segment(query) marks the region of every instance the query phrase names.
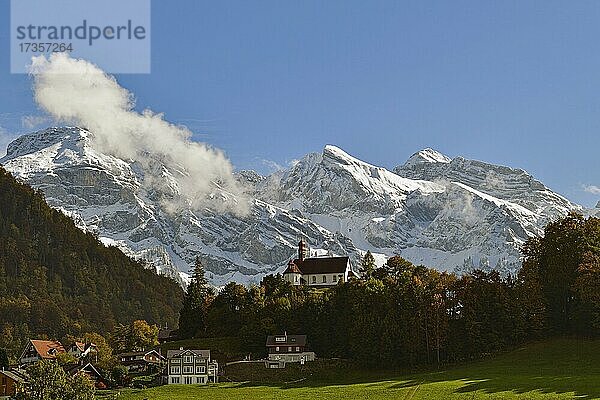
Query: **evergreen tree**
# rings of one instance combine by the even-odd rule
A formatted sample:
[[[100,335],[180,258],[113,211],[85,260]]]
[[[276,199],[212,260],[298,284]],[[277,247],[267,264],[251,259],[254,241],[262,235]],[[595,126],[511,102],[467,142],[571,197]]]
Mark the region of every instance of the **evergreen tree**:
[[[362,278],[366,280],[371,278],[375,269],[376,265],[375,264],[375,260],[371,252],[367,251],[363,257],[362,257],[360,269],[359,270],[362,276]]]
[[[0,348],[0,369],[7,369],[9,366],[9,362],[7,354],[5,349]]]
[[[205,276],[205,269],[199,257],[197,257],[195,263],[190,283],[185,294],[179,320],[179,336],[182,338],[200,337],[206,334],[207,327],[206,323],[209,306],[214,296],[214,290],[209,285]]]

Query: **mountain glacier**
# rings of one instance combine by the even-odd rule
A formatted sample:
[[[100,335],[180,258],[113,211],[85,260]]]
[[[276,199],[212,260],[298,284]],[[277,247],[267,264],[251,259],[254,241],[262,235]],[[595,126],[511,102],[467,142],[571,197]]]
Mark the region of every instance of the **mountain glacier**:
[[[204,262],[211,282],[219,287],[229,281],[256,283],[267,273],[281,272],[296,250],[296,244],[301,237],[307,240],[314,254],[350,255],[355,265],[366,250],[370,250],[381,265],[388,256],[400,255],[414,262],[445,270],[465,271],[475,267],[512,272],[519,268],[520,247],[528,237],[539,235],[546,223],[581,207],[552,191],[525,171],[457,157],[452,159],[432,149],[421,150],[391,171],[356,159],[335,146],[326,146],[322,153],[308,154],[288,169],[265,177],[253,171],[239,171],[236,177],[251,200],[250,212],[244,216],[190,208],[170,209],[164,200],[177,195],[177,176],[182,172],[170,170],[157,158],[152,165],[143,165],[96,151],[92,145],[92,133],[77,126],[47,129],[20,137],[11,143],[0,163],[16,177],[43,191],[49,204],[72,217],[81,228],[96,233],[105,244],[117,246],[133,257],[145,261],[149,266],[185,284],[188,270],[197,256]],[[164,182],[160,187],[143,185],[144,180]]]

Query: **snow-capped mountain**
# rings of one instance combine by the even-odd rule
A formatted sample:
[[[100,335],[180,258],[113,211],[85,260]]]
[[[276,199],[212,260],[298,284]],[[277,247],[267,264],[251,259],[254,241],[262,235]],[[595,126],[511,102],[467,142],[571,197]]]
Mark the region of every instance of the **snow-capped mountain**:
[[[326,146],[322,154],[310,154],[289,170],[260,187],[256,195],[263,194],[282,208],[300,210],[305,216],[328,230],[348,237],[357,248],[387,255],[398,254],[412,261],[441,269],[495,268],[512,272],[519,267],[519,247],[530,236],[539,235],[547,222],[580,207],[548,189],[524,171],[460,158],[451,159],[431,149],[426,149],[415,154],[405,163],[391,171],[355,159],[334,146]],[[269,193],[266,187],[277,188]]]
[[[322,153],[309,154],[288,170],[264,178],[252,170],[237,173],[238,180],[245,185],[252,200],[250,213],[246,216],[185,209],[174,212],[165,208],[164,199],[175,194],[178,171],[170,171],[157,158],[155,165],[145,166],[96,151],[92,145],[91,134],[83,128],[49,128],[19,138],[9,145],[6,155],[0,162],[12,174],[44,192],[49,203],[72,217],[81,228],[96,232],[105,244],[114,245],[183,283],[196,255],[203,260],[215,286],[230,281],[257,282],[266,274],[281,270],[296,251],[296,242],[304,236],[317,254],[347,254],[356,262],[365,250],[371,250],[380,264],[389,256],[398,254],[414,262],[446,270],[482,267],[511,271],[519,266],[519,247],[529,236],[538,235],[548,221],[580,207],[552,191],[524,171],[460,158],[450,158],[430,149],[418,152],[405,163],[391,171],[360,161],[334,146],[326,146]],[[142,182],[149,177],[165,181],[164,190],[150,189]]]

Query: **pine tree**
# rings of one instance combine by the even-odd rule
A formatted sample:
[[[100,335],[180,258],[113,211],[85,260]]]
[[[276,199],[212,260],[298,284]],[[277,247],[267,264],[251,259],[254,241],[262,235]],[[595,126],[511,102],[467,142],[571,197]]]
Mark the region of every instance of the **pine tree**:
[[[191,280],[183,300],[183,306],[180,312],[179,327],[179,336],[182,338],[190,338],[204,335],[207,329],[206,322],[206,318],[209,306],[214,296],[214,291],[209,285],[205,276],[205,270],[199,257],[197,257],[195,263]]]
[[[376,265],[375,264],[375,260],[371,252],[367,251],[363,257],[361,261],[361,265],[359,270],[365,280],[371,278],[375,269]]]
[[[1,348],[0,349],[0,368],[4,369],[9,367],[9,360],[5,349]]]

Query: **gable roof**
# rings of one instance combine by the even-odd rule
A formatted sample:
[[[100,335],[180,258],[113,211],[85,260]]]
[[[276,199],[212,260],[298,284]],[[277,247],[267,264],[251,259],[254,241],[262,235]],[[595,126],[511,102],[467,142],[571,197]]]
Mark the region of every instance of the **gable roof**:
[[[158,335],[158,339],[167,339],[172,337],[173,335],[174,330],[166,328],[162,329],[160,329]]]
[[[291,335],[283,334],[281,335],[271,335],[267,337],[266,344],[267,347],[280,346],[306,346],[307,340],[307,335]],[[276,338],[285,338],[285,340],[276,340]]]
[[[168,350],[167,353],[167,359],[170,359],[175,357],[179,357],[185,354],[185,353],[189,353],[194,354],[200,357],[210,359],[210,350],[205,350],[185,349],[182,349],[178,350]]]
[[[74,342],[71,348],[71,350],[75,349],[84,355],[92,351],[97,351],[97,346],[93,343],[86,343],[75,341],[77,342]]]
[[[85,350],[85,343],[76,341],[77,342],[74,342],[73,346],[77,348],[78,351],[84,352]]]
[[[14,382],[23,383],[27,381],[28,377],[27,373],[23,370],[15,369],[11,369],[13,370],[2,370],[1,369],[0,374],[4,375],[9,378]]]
[[[303,260],[296,259],[292,263],[298,267],[302,274],[313,274],[336,273],[344,273],[346,270],[348,265],[349,257],[345,256],[346,257],[325,257],[307,258]]]
[[[40,357],[46,359],[54,359],[58,353],[64,353],[65,350],[62,344],[58,341],[36,340],[30,340],[30,342]]]
[[[88,363],[84,365],[78,364],[68,364],[63,367],[63,370],[69,375],[73,376],[82,371],[95,376],[102,379],[102,376],[98,370],[90,363]]]
[[[116,356],[119,358],[123,357],[136,356],[145,356],[151,353],[155,353],[160,358],[164,358],[159,352],[153,349],[146,351],[141,351],[129,352],[121,353]]]
[[[293,273],[302,274],[302,273],[295,263],[293,263],[295,262],[290,260],[290,261],[287,268],[284,272],[284,274]]]

